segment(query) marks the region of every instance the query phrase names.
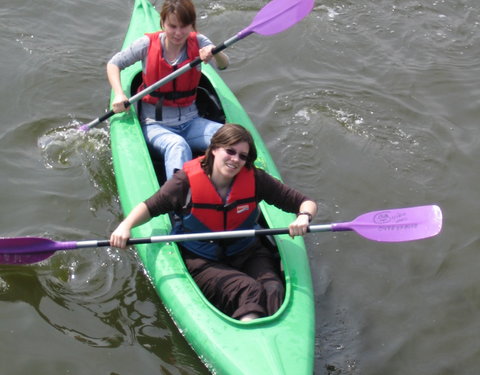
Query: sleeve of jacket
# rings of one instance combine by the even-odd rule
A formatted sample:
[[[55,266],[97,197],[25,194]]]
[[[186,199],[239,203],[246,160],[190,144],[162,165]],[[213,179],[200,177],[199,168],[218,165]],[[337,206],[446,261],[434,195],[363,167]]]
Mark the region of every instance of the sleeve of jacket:
[[[307,200],[313,200],[294,188],[288,186],[276,178],[270,175],[262,169],[255,168],[256,186],[256,195],[259,202],[263,200],[267,203],[275,206],[287,212],[297,213],[301,204]]]
[[[179,170],[154,194],[149,198],[144,201],[148,209],[151,216],[152,217],[171,212],[181,212],[186,200],[187,195],[190,188],[187,176],[183,170]]]

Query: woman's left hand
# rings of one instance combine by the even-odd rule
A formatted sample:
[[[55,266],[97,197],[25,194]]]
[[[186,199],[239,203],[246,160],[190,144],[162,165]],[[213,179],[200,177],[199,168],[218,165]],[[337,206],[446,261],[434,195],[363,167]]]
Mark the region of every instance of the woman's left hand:
[[[289,235],[293,238],[296,236],[302,236],[306,234],[309,226],[309,216],[307,215],[299,215],[289,226]]]
[[[199,56],[202,61],[206,63],[208,63],[211,59],[213,57],[212,50],[216,47],[213,45],[209,45],[204,47],[199,50]]]

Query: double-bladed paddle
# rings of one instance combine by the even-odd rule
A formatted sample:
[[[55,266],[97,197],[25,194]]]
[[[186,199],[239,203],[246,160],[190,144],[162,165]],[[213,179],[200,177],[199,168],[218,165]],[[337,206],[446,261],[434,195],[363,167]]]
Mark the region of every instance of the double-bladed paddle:
[[[281,32],[293,26],[309,14],[313,7],[314,0],[272,0],[259,11],[249,26],[241,31],[212,50],[212,54],[216,54],[249,35],[255,33],[262,35],[273,35]],[[203,61],[199,58],[196,59],[136,94],[123,104],[127,107],[135,103],[145,96],[201,63]],[[106,120],[115,114],[112,109],[104,115],[86,124],[80,126],[80,129],[86,131]]]
[[[427,238],[437,235],[442,227],[442,212],[439,206],[433,205],[375,211],[366,213],[349,222],[315,225],[310,225],[308,232],[347,231],[353,231],[365,238],[381,242],[403,242]],[[110,246],[110,242],[106,240],[97,240],[61,242],[57,242],[49,239],[32,237],[23,237],[19,238],[0,238],[0,264],[26,264],[38,262],[49,257],[59,250],[68,250],[84,248],[103,247]],[[196,240],[209,240],[270,235],[289,234],[289,228],[278,228],[276,229],[259,229],[227,231],[156,236],[145,238],[132,238],[126,243],[130,245],[165,242],[178,242]]]

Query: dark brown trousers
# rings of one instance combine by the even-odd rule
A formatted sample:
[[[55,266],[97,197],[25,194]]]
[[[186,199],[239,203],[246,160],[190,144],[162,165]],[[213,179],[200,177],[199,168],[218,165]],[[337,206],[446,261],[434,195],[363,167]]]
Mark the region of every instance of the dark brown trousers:
[[[183,249],[182,254],[187,268],[195,281],[209,301],[220,310],[226,314],[236,319],[250,313],[256,313],[262,317],[271,315],[277,311],[283,302],[285,292],[282,280],[279,276],[277,262],[271,251],[263,246],[258,239],[252,246],[239,254],[226,258],[221,261],[213,261],[199,256]]]

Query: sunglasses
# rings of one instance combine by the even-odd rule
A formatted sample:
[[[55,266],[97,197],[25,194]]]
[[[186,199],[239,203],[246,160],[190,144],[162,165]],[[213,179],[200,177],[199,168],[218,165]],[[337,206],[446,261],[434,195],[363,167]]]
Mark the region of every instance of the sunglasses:
[[[246,154],[237,152],[235,149],[229,148],[224,148],[226,153],[231,156],[234,156],[238,154],[239,159],[243,161],[247,161],[248,155]]]

